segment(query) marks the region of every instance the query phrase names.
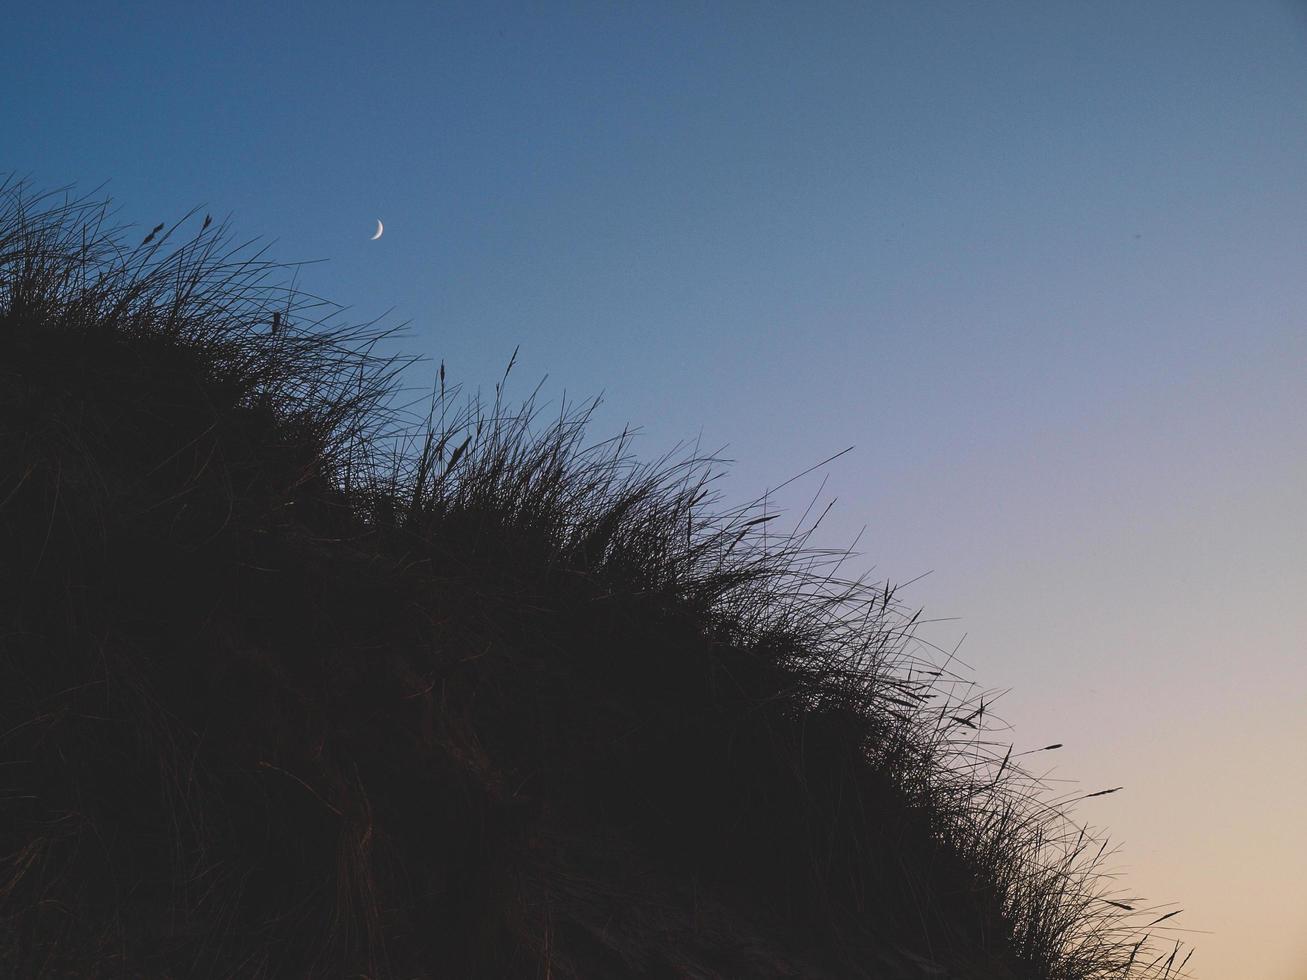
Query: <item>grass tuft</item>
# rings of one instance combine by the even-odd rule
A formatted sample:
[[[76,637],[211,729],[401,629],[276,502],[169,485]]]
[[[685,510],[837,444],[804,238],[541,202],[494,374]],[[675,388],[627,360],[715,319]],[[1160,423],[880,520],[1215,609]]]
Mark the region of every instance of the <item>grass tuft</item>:
[[[676,451],[648,464],[633,457],[630,433],[587,444],[594,401],[546,413],[535,392],[517,407],[503,400],[515,353],[489,404],[447,386],[443,361],[423,415],[399,400],[406,359],[377,354],[395,330],[338,323],[339,308],[286,285],[287,267],[196,212],[146,233],[113,224],[108,202],[0,183],[0,739],[0,972],[12,976],[361,977],[955,977],[1069,980],[1181,977],[1188,957],[1163,937],[1175,912],[1145,905],[1115,889],[1107,844],[1073,818],[1075,798],[1055,797],[996,734],[992,700],[918,639],[893,587],[839,576],[848,554],[809,546],[817,521],[779,535],[765,501],[725,508],[715,487],[723,460]]]

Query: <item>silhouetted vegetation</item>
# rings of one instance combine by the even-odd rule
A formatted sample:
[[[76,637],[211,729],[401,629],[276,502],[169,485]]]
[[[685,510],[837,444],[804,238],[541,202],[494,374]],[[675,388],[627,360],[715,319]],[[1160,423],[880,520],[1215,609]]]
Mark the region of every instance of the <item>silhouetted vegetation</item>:
[[[811,527],[780,535],[762,505],[722,508],[713,458],[633,460],[628,435],[586,445],[589,405],[544,413],[533,396],[516,409],[446,390],[443,365],[423,415],[396,406],[402,361],[376,354],[386,329],[335,325],[336,308],[284,286],[284,268],[232,243],[225,225],[192,215],[132,248],[103,202],[30,192],[13,180],[0,190],[0,974],[16,977],[810,977],[1107,978],[1179,976],[1183,951],[1148,941],[1145,914],[1108,890],[1103,850],[988,731],[987,706],[973,686],[927,657],[892,589],[838,577],[842,555],[808,548]]]

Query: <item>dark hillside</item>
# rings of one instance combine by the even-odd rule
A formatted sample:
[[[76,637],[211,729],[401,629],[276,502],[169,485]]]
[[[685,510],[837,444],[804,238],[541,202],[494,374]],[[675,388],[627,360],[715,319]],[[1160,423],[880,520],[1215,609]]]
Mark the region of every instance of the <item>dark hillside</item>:
[[[968,685],[911,654],[912,625],[888,590],[836,578],[837,557],[806,549],[803,532],[778,538],[758,507],[717,511],[711,459],[633,461],[626,437],[584,445],[585,407],[555,414],[470,400],[456,411],[441,368],[429,417],[413,419],[394,405],[398,362],[374,355],[381,329],[332,326],[332,306],[280,287],[280,267],[231,247],[226,230],[187,216],[194,236],[176,245],[177,227],[135,248],[99,203],[31,193],[13,181],[0,190],[0,976],[26,977],[552,977],[1111,978],[1176,976],[1184,954],[1172,942],[1151,950],[1135,913],[1104,890],[1100,851],[986,731],[984,706]]]

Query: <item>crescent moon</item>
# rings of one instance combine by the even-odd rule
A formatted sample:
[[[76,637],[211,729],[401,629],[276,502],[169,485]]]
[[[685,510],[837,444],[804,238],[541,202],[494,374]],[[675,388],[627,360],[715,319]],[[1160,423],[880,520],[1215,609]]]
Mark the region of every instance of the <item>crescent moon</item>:
[[[378,239],[382,236],[384,229],[383,224],[379,218],[377,221],[377,227],[375,233],[370,240],[374,241]]]

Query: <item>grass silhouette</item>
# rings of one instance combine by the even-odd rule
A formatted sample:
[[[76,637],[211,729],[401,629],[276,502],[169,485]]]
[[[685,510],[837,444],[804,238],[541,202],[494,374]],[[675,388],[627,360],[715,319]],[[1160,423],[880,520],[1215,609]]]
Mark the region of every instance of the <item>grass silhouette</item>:
[[[1187,955],[1161,922],[1171,915],[1115,893],[1106,850],[995,736],[985,694],[925,653],[893,589],[838,577],[844,555],[808,547],[813,526],[778,535],[761,503],[725,509],[713,486],[721,460],[691,455],[638,463],[628,435],[585,443],[593,402],[545,416],[534,394],[516,408],[446,389],[443,363],[424,416],[395,401],[406,360],[376,354],[386,328],[336,325],[337,307],[285,285],[286,269],[197,213],[131,247],[105,201],[32,191],[13,178],[0,186],[0,973],[16,977],[943,977],[1071,979],[1182,976]]]

